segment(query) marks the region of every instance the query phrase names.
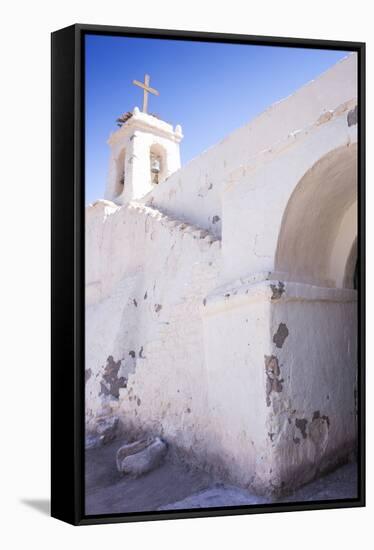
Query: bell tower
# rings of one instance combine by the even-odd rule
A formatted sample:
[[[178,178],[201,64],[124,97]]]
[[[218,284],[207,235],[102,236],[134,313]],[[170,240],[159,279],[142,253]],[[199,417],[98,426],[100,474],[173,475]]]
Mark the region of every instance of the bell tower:
[[[111,151],[109,173],[105,193],[105,198],[119,204],[125,204],[134,199],[140,199],[153,189],[155,185],[159,185],[174,172],[180,168],[180,154],[179,145],[183,137],[181,125],[173,126],[153,115],[147,113],[148,103],[148,94],[160,95],[158,91],[149,86],[150,79],[149,75],[145,75],[144,83],[134,80],[133,84],[143,89],[143,112],[136,107],[121,119],[121,126],[116,132],[112,133],[108,141]]]
[[[111,149],[109,173],[105,194],[105,198],[120,204],[124,204],[132,200],[141,198],[181,167],[179,145],[183,137],[181,126],[177,125],[175,129],[169,124],[151,115],[140,111],[136,106],[131,115],[121,128],[111,135],[108,142]]]
[[[122,127],[111,135],[108,142],[111,149],[111,154],[108,179],[105,191],[105,198],[120,204],[125,204],[134,199],[139,199],[151,191],[155,185],[159,185],[174,172],[180,168],[180,158],[179,145],[183,137],[181,128],[179,124],[174,129],[171,125],[155,116],[147,113],[148,105],[148,94],[159,95],[158,90],[150,87],[150,76],[146,73],[143,83],[133,79],[133,84],[143,90],[143,109],[140,113],[138,106],[118,120]]]

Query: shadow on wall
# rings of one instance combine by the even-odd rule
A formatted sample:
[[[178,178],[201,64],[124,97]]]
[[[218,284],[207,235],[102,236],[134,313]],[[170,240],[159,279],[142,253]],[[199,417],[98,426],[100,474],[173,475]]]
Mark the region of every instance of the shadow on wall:
[[[336,149],[323,157],[306,173],[293,192],[283,216],[276,253],[275,270],[287,273],[290,281],[303,282],[322,286],[344,288],[353,288],[353,282],[357,251],[355,245],[357,234],[357,144]]]

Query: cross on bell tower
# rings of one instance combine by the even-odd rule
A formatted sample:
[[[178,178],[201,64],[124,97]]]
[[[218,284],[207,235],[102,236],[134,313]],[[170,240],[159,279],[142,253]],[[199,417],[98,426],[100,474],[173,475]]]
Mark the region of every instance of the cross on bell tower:
[[[105,193],[105,198],[119,204],[126,204],[134,200],[139,200],[152,191],[155,185],[161,184],[172,174],[181,167],[179,145],[183,137],[181,126],[177,124],[174,129],[169,123],[147,113],[148,101],[148,94],[160,95],[158,90],[150,87],[150,77],[146,74],[142,83],[134,79],[133,84],[143,89],[143,108],[142,112],[136,107],[121,117],[119,129],[110,136],[108,143],[111,148],[111,155],[109,173]]]
[[[149,86],[150,82],[150,76],[147,74],[145,74],[144,81],[144,83],[137,80],[133,80],[133,84],[143,89],[143,110],[142,108],[143,113],[147,113],[148,103],[148,93],[151,93],[157,96],[159,96],[159,91]]]

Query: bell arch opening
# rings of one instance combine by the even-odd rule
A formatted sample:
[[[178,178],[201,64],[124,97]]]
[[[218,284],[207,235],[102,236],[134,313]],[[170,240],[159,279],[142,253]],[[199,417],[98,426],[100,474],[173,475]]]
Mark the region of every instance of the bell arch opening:
[[[166,151],[161,145],[157,144],[153,144],[150,149],[150,175],[152,184],[156,185],[160,183],[166,179],[167,169],[167,165]]]
[[[121,196],[124,190],[125,184],[125,174],[126,154],[126,150],[122,149],[119,154],[116,160],[116,176],[114,190],[114,198]]]

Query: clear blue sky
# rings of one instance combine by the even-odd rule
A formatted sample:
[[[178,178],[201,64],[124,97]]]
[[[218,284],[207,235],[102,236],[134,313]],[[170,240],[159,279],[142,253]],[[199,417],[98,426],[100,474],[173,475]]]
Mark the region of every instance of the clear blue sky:
[[[273,103],[287,96],[346,56],[348,52],[310,49],[227,44],[105,36],[99,35],[86,35],[86,203],[103,197],[109,161],[109,147],[106,143],[110,133],[117,128],[115,120],[120,114],[133,109],[136,105],[142,108],[142,90],[132,84],[132,79],[143,80],[145,72],[151,75],[150,85],[158,89],[161,94],[157,97],[150,94],[148,110],[174,125],[181,123],[184,135],[181,145],[182,165],[222,139],[229,133],[248,122]]]

